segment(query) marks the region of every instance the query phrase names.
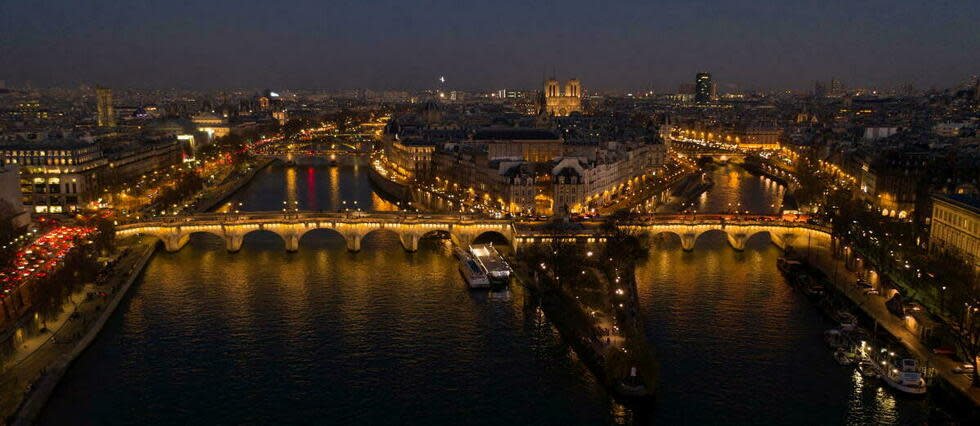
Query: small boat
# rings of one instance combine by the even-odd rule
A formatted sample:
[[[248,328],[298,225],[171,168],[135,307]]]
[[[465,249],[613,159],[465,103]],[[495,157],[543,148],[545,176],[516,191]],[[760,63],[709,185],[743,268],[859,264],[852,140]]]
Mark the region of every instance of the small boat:
[[[862,359],[858,364],[857,368],[861,375],[865,377],[877,377],[878,375],[874,362],[867,359]]]
[[[630,375],[620,380],[616,389],[624,396],[634,398],[639,398],[648,396],[649,392],[642,379],[638,376],[636,367],[631,367]]]
[[[838,311],[836,315],[837,319],[840,324],[841,330],[847,332],[855,330],[858,324],[857,318],[852,314],[848,312],[844,311]]]
[[[453,253],[456,258],[456,259],[461,260],[470,257],[466,250],[465,250],[458,246],[454,246],[453,249]]]
[[[854,359],[851,354],[850,354],[843,348],[839,348],[835,351],[834,356],[835,360],[842,366],[852,365],[854,363]]]
[[[840,332],[842,330],[834,329],[824,331],[824,340],[830,347],[835,348],[845,348],[848,343],[846,337]]]
[[[917,367],[917,361],[914,359],[907,358],[901,360],[900,364],[895,368],[888,369],[887,365],[883,365],[879,368],[880,372],[880,377],[891,387],[904,393],[918,395],[925,394],[927,390],[926,383]]]
[[[787,257],[779,257],[777,260],[777,268],[782,272],[788,274],[802,267],[802,263],[800,261],[786,258]]]
[[[804,290],[805,294],[810,297],[820,297],[825,294],[825,290],[823,286],[818,284],[812,284],[807,286]]]

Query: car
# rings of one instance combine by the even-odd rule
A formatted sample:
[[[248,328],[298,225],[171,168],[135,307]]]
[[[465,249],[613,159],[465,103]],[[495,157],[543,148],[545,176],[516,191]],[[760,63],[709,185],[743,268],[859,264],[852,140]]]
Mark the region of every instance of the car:
[[[967,363],[961,364],[963,365],[958,366],[951,370],[953,374],[970,374],[974,373],[975,369],[974,365]]]

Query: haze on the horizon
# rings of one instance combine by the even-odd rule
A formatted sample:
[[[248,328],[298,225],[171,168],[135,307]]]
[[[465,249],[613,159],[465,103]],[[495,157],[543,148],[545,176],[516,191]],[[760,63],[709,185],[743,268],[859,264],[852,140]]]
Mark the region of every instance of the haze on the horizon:
[[[446,76],[446,89],[535,88],[545,74],[580,78],[588,88],[675,90],[679,83],[691,83],[696,70],[711,71],[720,89],[809,88],[815,80],[842,79],[849,87],[896,86],[910,83],[921,88],[953,86],[980,70],[980,2],[933,0],[716,1],[694,0],[642,1],[500,1],[482,2],[429,0],[409,1],[150,1],[6,0],[0,3],[0,75],[9,85],[68,86],[87,84],[152,88],[224,88],[237,87],[423,89],[437,86],[439,76]]]

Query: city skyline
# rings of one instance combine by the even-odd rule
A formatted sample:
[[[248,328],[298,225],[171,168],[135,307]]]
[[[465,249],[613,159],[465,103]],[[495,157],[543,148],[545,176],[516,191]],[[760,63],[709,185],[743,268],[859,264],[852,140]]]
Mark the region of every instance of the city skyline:
[[[213,1],[209,2],[9,0],[0,3],[0,281],[0,426],[264,424],[557,425],[791,424],[846,425],[980,424],[980,59],[980,1],[780,1],[662,0],[656,2],[377,0]]]
[[[78,6],[70,2],[51,1],[38,4],[23,2],[0,7],[0,57],[11,58],[1,78],[10,86],[69,87],[85,84],[141,88],[229,89],[235,87],[276,87],[298,89],[423,89],[478,90],[498,88],[536,88],[541,78],[555,74],[587,81],[594,90],[639,90],[674,91],[699,71],[711,72],[721,94],[735,90],[810,89],[815,81],[841,80],[850,87],[891,88],[912,85],[921,89],[953,87],[978,72],[977,60],[964,52],[976,51],[980,37],[972,28],[980,14],[980,6],[965,2],[947,2],[946,6],[911,2],[871,2],[860,5],[815,3],[784,5],[757,2],[735,5],[713,2],[667,2],[626,7],[602,7],[574,1],[507,6],[459,5],[437,1],[411,5],[383,2],[320,5],[304,1],[275,9],[252,1],[181,6],[144,3],[122,9],[102,1]]]

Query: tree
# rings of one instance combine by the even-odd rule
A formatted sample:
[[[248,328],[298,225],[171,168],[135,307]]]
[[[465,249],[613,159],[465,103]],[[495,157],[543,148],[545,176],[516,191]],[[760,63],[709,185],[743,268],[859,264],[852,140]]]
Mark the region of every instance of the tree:
[[[339,133],[348,133],[364,121],[370,118],[370,114],[364,113],[347,108],[344,108],[321,116],[321,120],[326,123],[330,123],[334,125]]]
[[[97,231],[98,233],[94,241],[98,250],[112,252],[115,248],[115,227],[112,221],[104,218],[99,218],[96,222]]]
[[[5,265],[9,264],[16,250],[13,246],[12,241],[20,234],[20,229],[16,228],[13,223],[13,219],[18,214],[13,205],[8,200],[0,199],[0,264]]]
[[[826,185],[819,175],[819,171],[815,163],[806,158],[801,154],[795,164],[796,175],[798,182],[798,187],[794,192],[794,196],[801,205],[811,205],[818,202],[826,189]]]
[[[303,130],[312,127],[312,122],[306,119],[300,118],[290,120],[283,125],[280,129],[281,133],[285,139],[290,139],[294,137],[299,134]]]

